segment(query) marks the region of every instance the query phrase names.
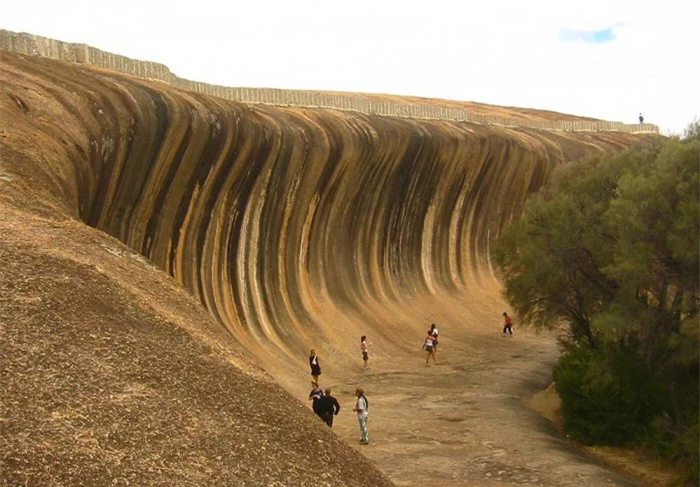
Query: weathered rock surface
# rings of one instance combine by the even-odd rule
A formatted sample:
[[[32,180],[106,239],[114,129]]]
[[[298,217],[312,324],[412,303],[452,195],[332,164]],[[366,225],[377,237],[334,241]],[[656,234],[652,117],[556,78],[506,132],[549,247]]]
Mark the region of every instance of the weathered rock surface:
[[[575,158],[656,140],[656,134],[552,132],[445,121],[399,119],[332,110],[244,105],[113,72],[0,50],[0,340],[2,392],[0,411],[2,482],[6,485],[392,485],[384,470],[399,484],[412,485],[396,463],[398,450],[366,449],[363,457],[347,444],[354,384],[373,384],[379,396],[388,376],[363,376],[355,370],[360,334],[372,335],[372,365],[386,370],[414,360],[426,322],[446,320],[465,341],[498,326],[498,286],[488,261],[489,245],[507,222],[518,215],[527,196],[543,184],[552,168]],[[344,394],[347,419],[331,434],[304,406],[307,384],[306,355],[313,346],[321,353],[325,381]],[[599,467],[587,467],[560,481],[526,470],[505,475],[492,455],[468,460],[469,476],[453,475],[454,485],[479,485],[499,478],[500,485],[572,485],[601,475]],[[457,378],[443,387],[470,387],[455,359],[447,376]],[[543,365],[550,363],[554,348],[545,339]],[[394,421],[396,447],[406,443]],[[473,383],[489,387],[482,376]],[[522,111],[533,120],[539,113]]]

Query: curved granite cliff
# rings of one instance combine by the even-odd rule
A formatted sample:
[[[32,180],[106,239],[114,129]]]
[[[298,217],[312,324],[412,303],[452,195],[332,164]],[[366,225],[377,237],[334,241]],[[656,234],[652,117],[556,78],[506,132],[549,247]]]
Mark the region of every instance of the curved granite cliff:
[[[66,273],[79,272],[82,280],[121,271],[133,277],[133,295],[151,296],[138,302],[160,318],[185,330],[182,339],[202,344],[201,367],[231,382],[201,393],[211,401],[229,395],[225,387],[265,387],[281,398],[286,394],[245,357],[251,355],[280,381],[290,378],[294,367],[304,370],[309,345],[322,346],[328,357],[326,373],[332,375],[344,361],[356,360],[356,340],[370,322],[376,340],[384,342],[377,359],[405,351],[415,339],[396,332],[395,326],[412,321],[416,302],[449,303],[496,284],[488,260],[489,245],[508,221],[518,216],[528,195],[541,186],[554,166],[585,155],[616,150],[659,137],[611,132],[585,133],[541,131],[452,121],[398,119],[328,109],[252,106],[181,90],[167,84],[80,65],[0,51],[0,201],[3,241],[4,355],[12,364],[27,363],[30,346],[11,339],[51,319],[27,317],[26,327],[13,333],[22,294],[16,262],[26,262],[42,280],[36,249],[43,248]],[[53,478],[29,467],[53,454],[59,478],[103,485],[127,462],[106,462],[103,450],[94,450],[96,463],[108,463],[113,470],[95,468],[86,476],[56,465],[71,463],[59,453],[20,442],[22,428],[12,421],[23,404],[21,385],[9,392],[1,425],[17,453],[4,457],[15,481]],[[275,478],[297,479],[295,486],[312,482],[314,465],[305,457],[271,469],[269,463],[306,452],[277,454],[274,446],[266,445],[272,454],[261,457],[255,475],[272,475],[256,485],[272,485]],[[306,430],[333,449],[349,449],[323,431],[315,430],[307,413],[291,403],[283,413],[259,419],[259,431],[281,419],[288,438]],[[216,469],[208,463],[232,452],[212,446],[201,461],[200,477],[153,477],[146,483],[211,484],[236,478]],[[378,472],[359,475],[355,466],[334,467],[334,454],[324,465],[331,485],[381,485],[389,481]],[[85,334],[94,323],[79,324],[58,290],[41,285],[34,292],[47,292],[43,309],[65,310],[65,322]],[[192,294],[214,320],[206,321],[183,294],[165,298],[163,289],[176,288],[166,277],[146,277],[153,271],[145,257]],[[26,431],[39,436],[48,407],[36,410]],[[4,380],[28,386],[21,368],[6,367]],[[113,310],[114,326],[130,317],[131,304]],[[58,328],[36,334],[37,343],[59,337]],[[82,285],[73,288],[67,280],[55,286],[80,295]],[[128,470],[149,478],[144,464],[133,464]],[[130,442],[112,444],[112,451],[130,452]],[[206,411],[236,406],[234,400],[225,406],[202,403]],[[381,322],[379,310],[391,310],[392,323]],[[232,376],[225,363],[250,372]],[[109,303],[109,294],[95,294],[96,303]],[[348,458],[360,465],[363,458],[349,450]],[[173,307],[179,307],[187,318],[174,319]],[[145,361],[138,371],[157,374]],[[150,347],[143,357],[158,357],[160,352]],[[64,248],[72,238],[77,243],[74,253]],[[144,417],[157,417],[159,409],[154,405]],[[219,426],[212,413],[209,434]],[[168,409],[183,396],[172,395]],[[161,438],[148,439],[166,449]],[[175,360],[180,341],[170,351]],[[96,392],[94,398],[112,397]]]
[[[503,224],[517,215],[527,195],[542,184],[553,165],[598,150],[617,150],[639,138],[623,134],[603,133],[589,135],[511,130],[470,124],[371,117],[344,112],[247,106],[172,89],[167,86],[43,60],[14,58],[12,86],[5,86],[6,95],[15,101],[7,120],[29,110],[46,112],[37,118],[42,146],[52,145],[51,163],[61,170],[36,187],[36,206],[59,206],[63,212],[113,236],[145,256],[191,291],[232,335],[271,345],[295,356],[307,350],[305,333],[321,333],[313,303],[328,299],[341,308],[361,309],[366,304],[444,290],[457,292],[482,271],[490,236],[495,238]],[[40,108],[32,97],[40,93],[43,98]],[[304,330],[289,331],[301,323]],[[81,71],[81,79],[70,71]]]

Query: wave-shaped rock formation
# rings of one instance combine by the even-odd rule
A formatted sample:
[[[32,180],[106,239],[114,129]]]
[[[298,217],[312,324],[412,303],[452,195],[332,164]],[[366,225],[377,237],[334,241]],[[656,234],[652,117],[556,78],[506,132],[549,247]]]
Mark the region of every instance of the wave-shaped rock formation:
[[[0,50],[0,266],[3,399],[0,420],[4,482],[8,485],[390,485],[388,478],[331,432],[319,428],[316,419],[286,391],[306,388],[306,358],[310,345],[324,350],[326,377],[338,376],[345,363],[357,362],[357,338],[369,327],[381,349],[372,358],[380,363],[414,348],[421,306],[441,307],[498,288],[488,261],[490,245],[506,223],[519,215],[527,196],[541,186],[554,166],[576,158],[656,140],[655,134],[557,132],[450,121],[397,118],[337,110],[243,104],[104,69]],[[480,107],[498,115],[498,107]]]

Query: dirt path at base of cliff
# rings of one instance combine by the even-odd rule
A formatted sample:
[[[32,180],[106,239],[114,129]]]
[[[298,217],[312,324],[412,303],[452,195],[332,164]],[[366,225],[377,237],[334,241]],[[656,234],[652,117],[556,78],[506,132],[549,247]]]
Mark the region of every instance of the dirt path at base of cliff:
[[[455,308],[434,318],[440,329],[440,342],[436,366],[425,367],[425,353],[421,349],[422,335],[416,335],[415,353],[392,357],[390,361],[371,360],[369,370],[363,370],[361,360],[348,367],[347,374],[341,377],[321,377],[321,387],[331,387],[342,408],[335,421],[334,431],[373,462],[399,486],[461,487],[478,486],[627,486],[660,485],[658,476],[651,480],[630,478],[588,455],[566,439],[552,423],[527,405],[530,398],[551,384],[553,366],[559,354],[555,336],[515,327],[513,338],[501,337],[499,313],[491,314],[488,324],[485,319],[492,304],[463,313]],[[359,445],[360,433],[354,407],[354,389],[359,386],[365,389],[370,405],[369,433],[370,445]],[[480,323],[458,323],[456,316],[481,317]],[[297,396],[302,397],[308,384],[292,388]],[[296,383],[304,382],[298,377],[289,379]]]

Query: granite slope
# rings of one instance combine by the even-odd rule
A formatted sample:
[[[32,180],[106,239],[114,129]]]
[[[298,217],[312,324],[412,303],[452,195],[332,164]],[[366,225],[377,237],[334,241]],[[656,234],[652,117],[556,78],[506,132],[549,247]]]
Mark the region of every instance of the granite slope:
[[[311,345],[323,351],[326,378],[341,382],[347,365],[357,361],[356,340],[370,325],[378,352],[372,356],[381,364],[406,356],[424,325],[424,310],[483,296],[498,300],[498,283],[488,262],[489,246],[555,166],[577,158],[659,140],[656,134],[551,132],[449,121],[397,119],[336,110],[248,105],[181,90],[162,83],[97,68],[0,51],[0,192],[3,384],[7,384],[2,412],[3,452],[7,483],[138,483],[149,484],[312,485],[321,471],[326,485],[391,485],[388,478],[335,434],[318,427],[317,421],[294,396],[306,388],[305,357]]]

